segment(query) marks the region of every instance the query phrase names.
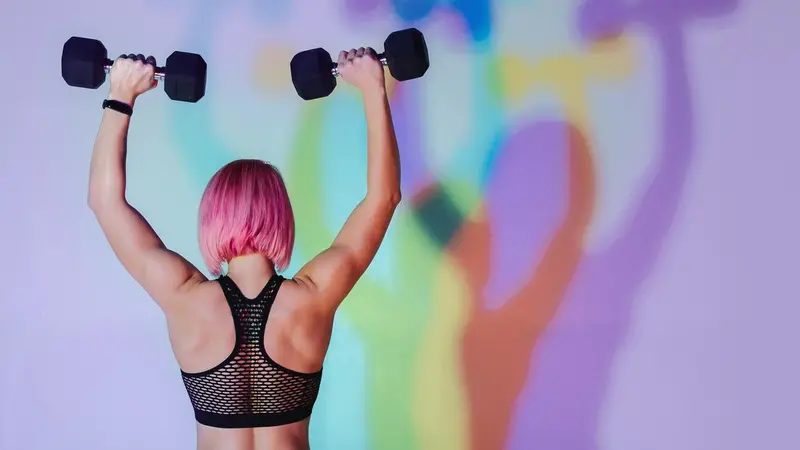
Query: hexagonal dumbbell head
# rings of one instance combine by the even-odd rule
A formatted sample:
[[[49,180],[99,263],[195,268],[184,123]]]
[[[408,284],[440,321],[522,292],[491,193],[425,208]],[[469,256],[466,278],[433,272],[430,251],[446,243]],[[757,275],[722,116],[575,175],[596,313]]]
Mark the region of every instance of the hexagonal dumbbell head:
[[[421,77],[425,74],[429,67],[429,57],[426,42],[422,32],[415,28],[410,28],[403,30],[395,31],[388,36],[384,43],[384,52],[391,75],[398,81],[403,81]]]
[[[61,69],[62,77],[69,86],[96,89],[105,81],[106,75],[104,66],[107,61],[107,50],[99,40],[77,37],[72,37],[66,41],[63,47],[61,61]]]
[[[175,51],[167,59],[165,67],[164,89],[168,97],[173,100],[194,103],[198,101],[203,97],[205,93],[207,73],[207,65],[202,56],[197,54]]]
[[[333,65],[333,61],[330,54],[322,48],[316,48],[298,53],[290,60],[290,67],[292,82],[298,95],[305,100],[310,100],[328,96],[336,88],[336,82],[335,77],[332,72]]]

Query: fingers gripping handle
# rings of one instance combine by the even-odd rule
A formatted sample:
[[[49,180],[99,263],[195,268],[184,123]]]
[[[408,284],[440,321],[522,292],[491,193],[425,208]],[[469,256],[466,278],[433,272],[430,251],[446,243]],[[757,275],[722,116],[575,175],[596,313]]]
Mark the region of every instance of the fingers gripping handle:
[[[166,68],[156,66],[155,69],[154,79],[156,80],[163,81],[166,76]],[[110,59],[106,59],[104,66],[104,70],[107,75],[110,71],[113,63]]]
[[[378,60],[384,67],[388,66],[388,63],[384,53],[379,53],[381,54],[376,55]],[[331,72],[334,77],[338,77],[339,76],[338,65],[335,61],[332,65]]]

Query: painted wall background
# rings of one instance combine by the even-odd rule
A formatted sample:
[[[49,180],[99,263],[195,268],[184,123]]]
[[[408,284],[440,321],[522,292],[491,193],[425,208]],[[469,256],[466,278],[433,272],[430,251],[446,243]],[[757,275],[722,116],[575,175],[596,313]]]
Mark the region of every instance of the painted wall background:
[[[209,65],[207,96],[198,104],[171,103],[160,88],[139,100],[129,139],[129,197],[170,247],[202,266],[196,243],[196,209],[204,184],[221,165],[235,158],[256,157],[275,162],[287,178],[298,221],[297,248],[289,275],[330,241],[365,190],[365,124],[358,94],[340,86],[328,99],[303,103],[291,88],[287,62],[296,51],[323,45],[330,51],[380,43],[393,30],[415,25],[426,34],[432,61],[425,78],[392,86],[392,104],[402,152],[404,200],[376,261],[339,312],[320,399],[311,423],[314,449],[616,449],[798,449],[799,390],[797,256],[800,252],[796,130],[800,69],[791,42],[798,42],[797,4],[788,0],[604,0],[236,1],[4,2],[0,25],[3,47],[0,184],[4,286],[0,308],[0,449],[188,449],[194,446],[193,416],[170,350],[161,313],[118,264],[85,204],[89,157],[108,85],[95,92],[68,87],[59,76],[60,47],[72,35],[102,39],[112,57],[123,52],[154,54],[161,64],[174,49],[202,53]]]

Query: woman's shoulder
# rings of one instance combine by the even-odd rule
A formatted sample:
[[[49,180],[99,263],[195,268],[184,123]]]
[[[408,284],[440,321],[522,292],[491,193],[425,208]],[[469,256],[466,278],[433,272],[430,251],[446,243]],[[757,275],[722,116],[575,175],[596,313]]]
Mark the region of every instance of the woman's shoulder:
[[[197,305],[199,303],[214,301],[224,297],[222,289],[220,288],[218,279],[204,279],[189,284],[182,290],[177,299],[177,303],[193,305]]]
[[[312,308],[320,303],[317,298],[317,292],[314,286],[301,277],[297,278],[290,278],[286,277],[283,280],[275,299],[276,303],[286,306],[290,306],[294,309],[307,309]]]

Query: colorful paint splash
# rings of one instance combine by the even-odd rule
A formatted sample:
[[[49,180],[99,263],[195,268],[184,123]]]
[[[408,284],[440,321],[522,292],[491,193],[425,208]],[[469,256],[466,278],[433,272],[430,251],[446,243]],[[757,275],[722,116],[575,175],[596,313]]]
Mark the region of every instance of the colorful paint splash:
[[[360,429],[363,447],[377,450],[426,448],[491,450],[534,448],[595,449],[599,413],[616,351],[624,340],[637,290],[654,266],[680,202],[683,180],[691,163],[694,143],[691,101],[682,36],[685,21],[696,16],[730,13],[732,2],[710,0],[668,9],[668,2],[646,1],[635,5],[609,0],[588,0],[572,11],[571,23],[582,40],[570,50],[535,56],[480,45],[471,50],[468,77],[476,90],[453,107],[471,108],[475,135],[447,167],[432,167],[432,149],[426,139],[423,80],[393,86],[391,100],[401,150],[404,200],[377,261],[341,307],[336,334],[350,337],[332,347],[328,363],[338,371],[355,370],[345,361],[356,352],[365,363],[348,386],[323,384],[323,396],[338,405],[348,400],[336,391],[364,393],[341,410],[325,409],[312,422],[312,439],[321,448],[343,447],[320,437],[333,426]],[[663,110],[653,109],[663,123],[651,178],[612,245],[599,253],[588,253],[585,238],[597,212],[597,130],[588,91],[625,83],[638,69],[634,36],[626,31],[632,23],[646,25],[659,46],[663,78]],[[337,97],[302,105],[285,173],[295,208],[298,234],[296,259],[308,259],[329,245],[347,214],[364,192],[353,167],[364,167],[364,124],[357,98],[336,91]],[[491,41],[495,17],[515,2],[427,1],[383,3],[377,0],[348,0],[344,5],[364,18],[389,13],[399,24],[423,27],[439,8],[458,13],[475,44]],[[175,137],[180,154],[192,166],[199,189],[215,169],[235,157],[211,125],[210,111],[200,105],[189,113],[175,105]],[[285,46],[256,53],[255,86],[289,89],[266,63],[268,55],[291,52]],[[198,33],[186,37],[196,47],[210,46],[211,35]],[[198,25],[212,22],[210,9],[195,11]],[[537,110],[536,96],[550,99],[549,108]]]

